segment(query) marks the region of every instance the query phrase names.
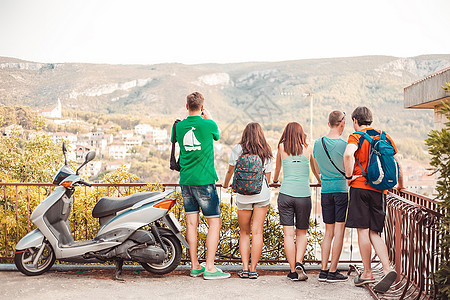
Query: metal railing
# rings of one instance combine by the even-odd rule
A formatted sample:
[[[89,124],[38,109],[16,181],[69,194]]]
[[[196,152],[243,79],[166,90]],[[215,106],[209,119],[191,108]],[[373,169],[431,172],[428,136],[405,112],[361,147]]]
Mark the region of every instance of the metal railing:
[[[14,255],[14,246],[25,234],[34,228],[30,218],[32,210],[52,192],[55,186],[47,183],[0,183],[0,215],[2,219],[0,226],[0,261],[11,260]],[[82,234],[74,237],[76,239],[90,239],[95,232],[98,221],[90,216],[94,203],[104,196],[123,196],[152,187],[144,183],[118,184],[99,183],[89,187],[77,188],[79,192],[74,194],[74,205],[84,205],[85,214],[72,226],[72,232],[75,228],[81,228]],[[223,189],[221,185],[217,184],[218,192],[221,202],[227,204],[227,209],[223,210],[223,223],[220,242],[223,247],[219,247],[217,254],[217,262],[228,263],[240,263],[238,244],[239,230],[237,223],[236,210],[233,197]],[[282,263],[287,262],[284,253],[282,228],[279,224],[276,212],[276,200],[279,184],[270,184],[273,188],[272,197],[272,214],[268,213],[264,233],[264,245],[261,263]],[[320,185],[311,184],[312,200],[311,224],[316,224],[310,228],[310,235],[320,236],[324,231],[320,201]],[[345,237],[342,263],[355,263],[360,262],[359,254],[353,250],[357,244],[353,230],[347,229]],[[306,262],[320,263],[320,244],[317,239],[311,239],[308,249],[309,257]],[[177,205],[172,210],[182,223],[183,217],[182,209]],[[160,184],[166,188],[174,188],[179,192],[179,184]],[[84,195],[93,201],[80,203],[79,198]],[[206,230],[207,226],[205,219],[200,224],[199,231]],[[204,258],[205,254],[200,252],[199,257]],[[188,261],[185,252],[183,261]],[[198,243],[202,243],[201,238]]]
[[[389,192],[386,199],[387,203],[387,212],[384,230],[385,242],[388,248],[389,258],[398,275],[396,281],[388,292],[384,294],[377,294],[372,289],[372,285],[365,285],[375,299],[429,299],[433,288],[433,274],[437,270],[443,254],[438,253],[439,234],[437,228],[442,215],[439,211],[438,201],[406,191],[398,191],[394,189]],[[374,276],[382,276],[382,266],[380,262],[373,268]],[[355,266],[358,272],[363,272],[362,266]]]
[[[436,252],[439,237],[436,228],[442,216],[438,208],[438,201],[406,191],[398,191],[394,189],[389,192],[387,198],[387,212],[384,235],[391,261],[400,276],[391,290],[383,296],[372,293],[375,297],[390,299],[397,298],[426,298],[430,294],[433,284],[433,273],[437,270],[439,262],[442,258]],[[0,183],[0,212],[2,216],[0,227],[0,261],[13,259],[15,245],[22,236],[34,228],[29,218],[33,208],[52,192],[54,185],[39,183]],[[233,211],[233,198],[217,184],[221,202],[229,205],[226,220],[223,224],[221,242],[226,246],[220,247],[217,254],[219,263],[240,263],[237,236],[239,230],[237,224],[235,207]],[[96,230],[88,229],[88,222],[97,222],[94,218],[89,219],[91,206],[103,196],[121,196],[136,192],[150,187],[148,184],[95,184],[90,188],[81,188],[77,197],[83,194],[92,200],[92,203],[82,203],[85,209],[84,224],[86,228],[85,236],[94,234]],[[355,263],[361,263],[358,251],[353,251],[357,241],[354,230],[346,229],[343,252],[340,262]],[[312,191],[312,208],[311,219],[317,225],[309,230],[316,230],[315,234],[323,232],[323,224],[321,220],[320,185],[311,185]],[[286,263],[282,243],[268,245],[266,238],[263,251],[273,252],[269,259],[262,257],[261,263]],[[320,246],[317,242],[311,245],[314,258],[307,262],[320,263]],[[279,184],[272,184],[272,206],[276,206],[274,200],[278,192]],[[179,190],[179,184],[161,184],[166,188],[173,187]],[[175,214],[182,221],[182,209],[178,208]],[[265,227],[266,234],[274,234],[273,228]],[[187,261],[187,256],[185,252],[183,261]],[[279,236],[282,231],[276,231]]]

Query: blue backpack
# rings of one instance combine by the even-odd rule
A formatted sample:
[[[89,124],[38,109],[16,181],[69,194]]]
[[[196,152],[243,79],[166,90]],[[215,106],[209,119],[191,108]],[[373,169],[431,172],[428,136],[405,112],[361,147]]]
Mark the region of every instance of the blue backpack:
[[[365,138],[370,144],[368,166],[367,171],[363,169],[359,161],[356,159],[357,162],[362,171],[362,176],[366,178],[369,185],[378,190],[382,191],[390,189],[396,185],[398,180],[398,165],[394,158],[395,150],[391,143],[387,138],[385,132],[378,133],[377,131],[373,130],[379,138],[374,138],[367,133],[360,131],[355,132],[356,134],[360,134],[361,136],[359,143],[361,146]]]

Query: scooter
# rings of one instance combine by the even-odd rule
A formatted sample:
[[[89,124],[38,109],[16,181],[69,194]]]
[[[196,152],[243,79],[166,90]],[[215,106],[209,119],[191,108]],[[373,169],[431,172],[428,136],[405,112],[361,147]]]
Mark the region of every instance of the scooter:
[[[75,187],[84,185],[92,186],[79,176],[80,169],[95,158],[95,152],[91,151],[86,154],[85,160],[75,172],[68,166],[66,155],[67,150],[64,143],[62,147],[65,163],[59,170],[53,180],[53,184],[57,185],[53,192],[41,203],[36,207],[31,216],[31,221],[38,227],[26,235],[17,243],[14,261],[18,270],[28,276],[40,275],[49,270],[57,259],[61,261],[80,263],[101,263],[109,261],[114,261],[116,265],[114,279],[121,280],[120,276],[124,261],[131,261],[140,263],[146,271],[156,274],[166,274],[174,270],[180,264],[182,251],[181,244],[188,248],[188,244],[181,233],[181,225],[172,213],[167,213],[175,205],[176,199],[168,197],[176,190],[137,193],[124,197],[103,197],[96,204],[92,212],[93,217],[99,219],[100,228],[93,240],[74,241],[68,219],[73,206]],[[164,228],[161,223],[166,224]]]

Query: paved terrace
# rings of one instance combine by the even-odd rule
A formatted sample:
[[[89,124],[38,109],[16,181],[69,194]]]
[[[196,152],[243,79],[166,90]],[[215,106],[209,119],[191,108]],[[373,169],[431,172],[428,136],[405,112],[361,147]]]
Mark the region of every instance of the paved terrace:
[[[0,278],[1,286],[0,299],[109,299],[243,299],[352,299],[365,300],[373,299],[365,288],[355,287],[353,283],[354,272],[347,282],[337,283],[323,283],[318,281],[318,270],[308,271],[309,280],[293,282],[286,278],[287,268],[283,266],[261,266],[260,276],[257,280],[241,279],[236,274],[240,266],[223,266],[222,269],[232,273],[232,277],[224,280],[204,280],[200,278],[192,278],[188,276],[189,272],[188,266],[179,266],[177,270],[165,276],[152,275],[140,268],[126,267],[123,274],[124,283],[111,280],[113,269],[99,269],[95,266],[71,268],[70,266],[54,266],[51,271],[37,277],[28,277],[15,270],[14,265],[0,265]]]

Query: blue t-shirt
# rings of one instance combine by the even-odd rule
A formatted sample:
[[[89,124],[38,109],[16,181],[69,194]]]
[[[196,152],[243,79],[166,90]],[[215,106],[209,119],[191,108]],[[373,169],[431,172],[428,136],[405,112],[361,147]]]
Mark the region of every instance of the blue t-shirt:
[[[322,193],[331,193],[342,192],[346,193],[348,189],[347,183],[345,177],[333,166],[324,150],[321,140],[321,137],[315,141],[313,155],[317,162],[321,174],[322,188]],[[342,138],[334,139],[324,137],[324,142],[332,160],[339,169],[344,172],[343,156],[346,148],[347,143]]]

